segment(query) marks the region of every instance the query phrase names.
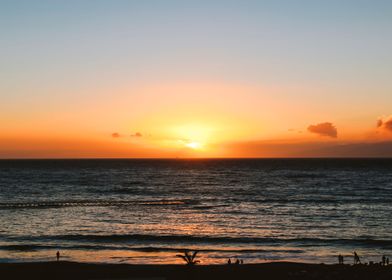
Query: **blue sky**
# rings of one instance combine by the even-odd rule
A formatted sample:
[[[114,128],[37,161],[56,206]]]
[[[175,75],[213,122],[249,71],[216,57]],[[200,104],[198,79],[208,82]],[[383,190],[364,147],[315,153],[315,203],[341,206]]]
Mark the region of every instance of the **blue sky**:
[[[389,51],[392,46],[391,31],[392,5],[389,1],[166,1],[1,1],[0,20],[2,38],[1,59],[2,83],[6,84],[15,79],[30,82],[43,79],[50,84],[51,80],[63,76],[66,85],[71,79],[74,85],[108,74],[103,68],[111,68],[114,82],[135,79],[157,80],[165,79],[218,79],[257,83],[356,83],[375,86],[388,84],[391,61]]]

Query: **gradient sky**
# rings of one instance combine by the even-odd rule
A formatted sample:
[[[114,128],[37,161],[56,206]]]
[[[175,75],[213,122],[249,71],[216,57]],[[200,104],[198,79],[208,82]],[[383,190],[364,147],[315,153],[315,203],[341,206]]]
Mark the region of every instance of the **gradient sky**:
[[[0,1],[0,158],[93,157],[216,157],[325,156],[392,156],[392,95],[392,1],[372,0],[245,1],[144,1],[96,0]]]

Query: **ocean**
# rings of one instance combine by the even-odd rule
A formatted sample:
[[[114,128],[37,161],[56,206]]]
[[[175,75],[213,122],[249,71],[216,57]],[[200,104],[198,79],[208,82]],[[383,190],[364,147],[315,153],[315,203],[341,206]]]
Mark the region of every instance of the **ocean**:
[[[100,263],[129,263],[133,264],[182,263],[176,255],[186,249],[197,250],[201,264],[224,264],[229,259],[241,259],[246,263],[285,261],[317,263],[337,263],[337,254],[343,254],[346,263],[353,263],[352,255],[355,250],[364,262],[372,261],[379,262],[382,255],[392,256],[392,159],[166,159],[87,160],[0,160],[0,262],[42,261],[55,260],[56,252],[60,250],[61,260]]]

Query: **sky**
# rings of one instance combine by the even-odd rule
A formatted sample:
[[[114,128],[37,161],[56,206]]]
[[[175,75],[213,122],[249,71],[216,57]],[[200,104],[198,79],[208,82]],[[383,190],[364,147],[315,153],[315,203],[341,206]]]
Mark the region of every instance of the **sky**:
[[[291,0],[258,1],[244,0],[172,1],[72,0],[0,1],[0,158],[135,158],[229,157],[392,157],[392,32],[392,1],[374,0]]]

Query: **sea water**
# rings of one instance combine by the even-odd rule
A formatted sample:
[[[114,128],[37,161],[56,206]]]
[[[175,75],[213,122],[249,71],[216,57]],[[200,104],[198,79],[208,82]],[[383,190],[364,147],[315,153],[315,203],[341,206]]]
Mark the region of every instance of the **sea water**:
[[[345,255],[345,263],[352,263],[352,254],[355,250],[363,261],[380,261],[382,255],[392,256],[392,159],[204,159],[149,160],[136,159],[129,160],[0,160],[0,262],[55,260],[57,250],[63,260],[96,262],[148,264],[159,263],[180,263],[181,259],[175,256],[186,249],[199,251],[198,255],[202,264],[226,263],[228,258],[241,259],[246,263],[273,261],[290,261],[320,263],[336,263],[338,254]]]

